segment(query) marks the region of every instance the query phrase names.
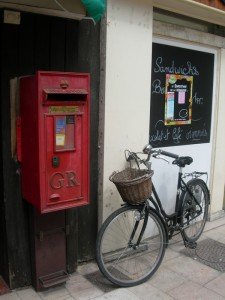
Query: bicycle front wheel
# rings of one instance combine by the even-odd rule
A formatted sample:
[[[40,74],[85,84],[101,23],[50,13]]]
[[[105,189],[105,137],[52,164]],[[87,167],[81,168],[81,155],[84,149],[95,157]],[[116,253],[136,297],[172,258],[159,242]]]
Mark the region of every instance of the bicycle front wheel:
[[[209,192],[207,187],[204,181],[200,179],[193,179],[188,182],[187,185],[193,195],[192,195],[187,191],[183,194],[182,205],[180,215],[181,221],[181,225],[183,228],[184,235],[187,241],[191,242],[195,242],[199,238],[203,231],[208,216],[209,196]]]
[[[164,256],[166,244],[166,235],[163,223],[158,215],[154,211],[147,209],[143,212],[143,206],[127,206],[119,209],[109,216],[103,224],[98,234],[96,248],[96,257],[98,266],[103,275],[114,284],[125,287],[134,286],[145,282],[158,268]]]

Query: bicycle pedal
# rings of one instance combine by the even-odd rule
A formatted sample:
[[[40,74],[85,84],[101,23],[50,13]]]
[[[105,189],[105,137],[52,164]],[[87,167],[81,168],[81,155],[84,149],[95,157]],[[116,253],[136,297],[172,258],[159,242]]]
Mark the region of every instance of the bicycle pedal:
[[[197,243],[195,242],[185,242],[185,247],[191,249],[196,249],[197,245]]]

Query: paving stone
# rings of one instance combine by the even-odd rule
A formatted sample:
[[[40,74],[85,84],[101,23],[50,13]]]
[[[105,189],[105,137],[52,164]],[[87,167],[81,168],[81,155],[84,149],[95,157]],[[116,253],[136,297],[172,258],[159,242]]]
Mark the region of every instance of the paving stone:
[[[175,252],[179,253],[181,250],[185,248],[183,241],[176,242],[172,241],[169,241],[169,244],[167,249],[166,250],[166,251],[170,249],[174,251]]]
[[[179,235],[169,242],[163,262],[155,274],[145,283],[141,285],[129,288],[121,288],[111,285],[110,288],[107,287],[110,283],[101,275],[95,262],[84,264],[78,267],[77,272],[71,275],[67,283],[43,292],[37,292],[31,287],[13,291],[7,294],[0,296],[0,300],[90,300],[94,299],[99,300],[150,300],[196,300],[225,300],[225,274],[213,269],[212,268],[184,255],[180,251],[185,247]],[[211,238],[225,244],[225,219],[207,223],[206,229],[200,240]]]
[[[33,288],[26,288],[24,289],[19,290],[18,289],[17,294],[20,298],[20,299],[25,300],[40,300],[41,298],[36,292]]]
[[[179,286],[179,287],[172,290],[167,293],[171,295],[171,296],[178,300],[224,300],[225,298],[210,290],[194,282],[190,281],[186,281],[186,282]]]
[[[224,228],[224,232],[217,230],[219,229],[213,229],[215,230],[211,230],[203,234],[207,237],[213,239],[222,243],[225,243],[225,238],[224,234],[225,230]]]
[[[89,288],[84,290],[82,290],[78,292],[71,292],[71,296],[75,298],[73,299],[79,300],[83,300],[98,299],[98,296],[102,296],[104,293],[100,290],[94,287],[93,288]]]
[[[85,275],[95,272],[99,270],[97,264],[94,262],[88,262],[90,263],[83,264],[79,266],[78,265],[77,272],[78,273],[82,275]]]
[[[195,261],[188,257],[183,255],[179,257],[169,261],[164,264],[163,267],[167,268],[176,273],[181,275],[182,276],[187,279],[189,279],[195,282],[203,285],[214,279],[220,275],[220,272],[213,269],[196,261]]]
[[[224,298],[225,296],[225,274],[223,274],[221,275],[215,279],[205,285],[205,287],[206,287],[211,290],[214,291],[219,294],[223,296]]]
[[[181,275],[174,272],[169,269],[162,267],[150,278],[148,282],[156,288],[165,292],[166,292],[179,286],[186,281],[186,278],[182,277]]]
[[[127,289],[118,289],[109,293],[107,293],[99,297],[95,298],[97,300],[137,300],[144,299],[137,296],[131,292]]]
[[[173,259],[181,255],[180,254],[180,253],[174,249],[175,247],[175,245],[173,249],[169,247],[166,249],[165,254],[163,261],[164,262],[169,261],[167,260]]]
[[[147,300],[151,299],[158,300],[171,300],[174,298],[172,297],[166,293],[165,293],[158,288],[155,287],[149,283],[150,281],[147,283],[145,283],[128,289],[130,291],[136,295],[140,299]]]
[[[220,218],[216,220],[208,222],[207,221],[205,227],[204,231],[206,231],[216,228],[223,227],[223,225],[225,229],[225,217],[221,217],[223,218]]]
[[[65,287],[64,285],[61,286],[52,288],[48,290],[42,292],[38,292],[38,295],[42,298],[40,299],[47,300],[63,300],[67,297],[71,296],[68,291]]]
[[[21,300],[21,299],[17,294],[16,292],[11,292],[13,293],[4,294],[6,295],[1,295],[0,298],[2,300]]]
[[[86,278],[81,275],[76,275],[78,276],[75,276],[68,281],[66,285],[66,289],[71,292],[80,292],[80,291],[88,289],[93,287],[93,286]]]

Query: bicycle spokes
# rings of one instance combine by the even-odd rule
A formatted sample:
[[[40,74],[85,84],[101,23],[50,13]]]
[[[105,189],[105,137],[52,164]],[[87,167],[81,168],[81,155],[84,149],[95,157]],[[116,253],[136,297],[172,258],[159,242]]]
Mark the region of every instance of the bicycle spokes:
[[[200,179],[192,179],[188,184],[188,188],[184,195],[182,200],[183,202],[182,208],[180,214],[181,221],[180,222],[182,235],[185,241],[193,243],[199,238],[204,228],[208,213],[209,197],[207,188],[204,182]]]
[[[153,274],[159,266],[164,255],[166,242],[165,230],[158,216],[153,212],[146,210],[142,213],[143,209],[141,206],[133,207],[124,207],[107,219],[98,236],[97,247],[97,261],[100,269],[107,278],[113,282],[122,286],[131,286],[143,282]]]

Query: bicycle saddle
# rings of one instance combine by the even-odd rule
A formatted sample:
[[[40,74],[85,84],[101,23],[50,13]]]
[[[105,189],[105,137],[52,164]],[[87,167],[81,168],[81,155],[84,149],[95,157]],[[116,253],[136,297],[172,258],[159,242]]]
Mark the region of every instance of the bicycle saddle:
[[[190,165],[193,161],[192,157],[187,156],[183,156],[182,158],[182,156],[178,158],[173,161],[172,163],[175,164],[180,167],[185,167],[186,165]]]

